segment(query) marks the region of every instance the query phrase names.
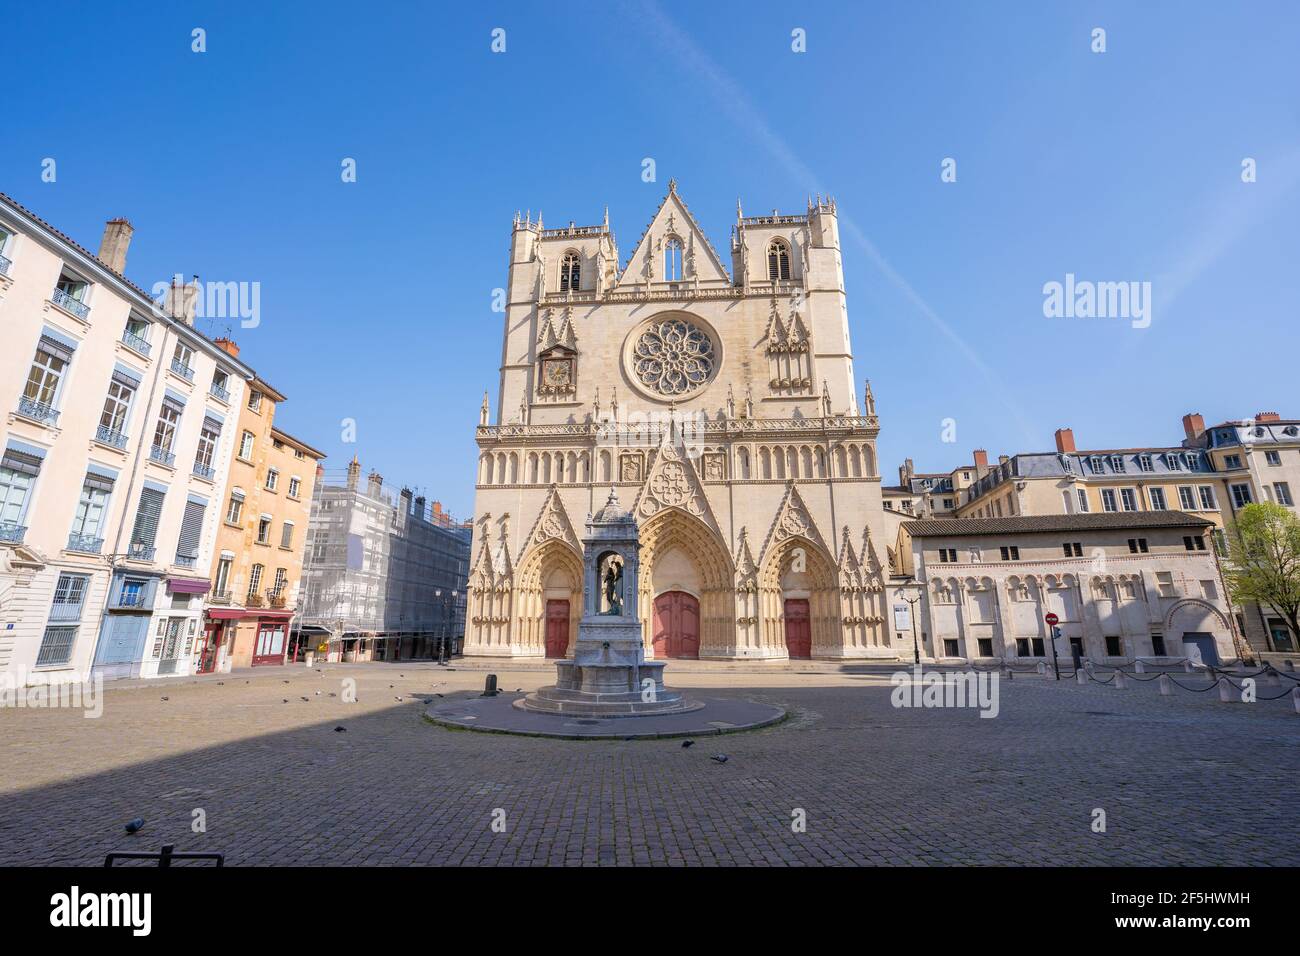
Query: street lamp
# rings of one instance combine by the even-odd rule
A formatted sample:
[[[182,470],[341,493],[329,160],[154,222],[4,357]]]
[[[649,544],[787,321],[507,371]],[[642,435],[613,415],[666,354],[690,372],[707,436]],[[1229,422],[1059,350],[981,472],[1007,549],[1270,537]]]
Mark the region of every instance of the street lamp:
[[[903,599],[910,605],[910,614],[914,644],[914,661],[918,668],[920,664],[919,643],[917,636],[915,605],[920,602],[921,597],[918,592],[915,597],[909,597],[904,594]],[[909,574],[905,576],[904,584],[919,584],[914,576]]]

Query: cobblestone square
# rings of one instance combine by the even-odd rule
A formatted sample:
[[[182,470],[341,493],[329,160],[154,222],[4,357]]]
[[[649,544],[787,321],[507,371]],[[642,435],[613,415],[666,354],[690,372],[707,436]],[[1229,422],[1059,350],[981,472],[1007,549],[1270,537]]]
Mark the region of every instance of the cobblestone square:
[[[983,720],[975,710],[893,708],[888,666],[784,665],[760,672],[673,662],[667,681],[689,692],[773,701],[792,711],[785,724],[749,733],[682,740],[595,742],[512,737],[436,728],[422,717],[429,696],[478,693],[488,670],[469,664],[406,663],[266,668],[212,678],[107,685],[102,718],[86,720],[78,710],[0,710],[0,863],[98,865],[110,849],[158,849],[222,851],[229,865],[876,865],[1300,865],[1295,797],[1300,721],[1288,700],[1222,704],[1215,693],[1159,697],[1153,682],[1119,689],[1019,675],[1000,684],[1000,714]],[[554,670],[504,664],[494,670],[506,692],[552,683]],[[137,816],[148,821],[139,835],[126,836],[122,825]],[[344,703],[343,680],[356,680],[358,701]],[[1097,808],[1106,813],[1105,833],[1091,830]],[[196,809],[204,812],[206,833],[191,830]],[[791,829],[798,810],[806,816],[806,833]]]

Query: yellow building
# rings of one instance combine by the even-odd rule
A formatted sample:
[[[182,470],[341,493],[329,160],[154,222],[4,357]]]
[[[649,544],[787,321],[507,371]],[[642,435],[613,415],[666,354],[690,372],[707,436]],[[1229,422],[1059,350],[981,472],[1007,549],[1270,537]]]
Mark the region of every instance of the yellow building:
[[[213,560],[212,585],[206,616],[199,673],[256,665],[285,663],[290,623],[297,610],[307,530],[318,465],[325,455],[274,426],[275,407],[286,398],[260,378],[252,379],[236,425],[235,447],[226,481]],[[216,342],[235,356],[239,348],[226,338]]]

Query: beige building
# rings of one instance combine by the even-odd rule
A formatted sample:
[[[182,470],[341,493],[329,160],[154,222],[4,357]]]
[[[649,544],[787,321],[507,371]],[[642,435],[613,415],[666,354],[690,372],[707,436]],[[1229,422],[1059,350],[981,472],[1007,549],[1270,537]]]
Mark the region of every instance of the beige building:
[[[914,624],[922,659],[946,661],[1052,661],[1051,629],[1044,620],[1049,611],[1060,619],[1056,655],[1069,659],[1075,651],[1094,662],[1116,664],[1140,658],[1164,662],[1184,658],[1215,664],[1237,659],[1222,578],[1209,536],[1214,525],[1203,517],[1168,510],[1156,512],[1066,514],[969,519],[934,518],[903,523],[899,533],[899,572],[915,584],[900,597],[918,599]],[[907,604],[895,604],[895,610],[906,617],[911,611]]]
[[[552,658],[569,654],[582,604],[579,537],[586,516],[604,504],[611,486],[640,525],[642,634],[648,656],[751,659],[895,657],[885,613],[885,527],[876,454],[878,423],[870,388],[860,395],[855,388],[835,203],[818,199],[800,213],[745,217],[738,208],[727,261],[723,261],[672,184],[627,259],[622,258],[608,223],[547,229],[525,216],[513,229],[496,421],[492,422],[487,397],[476,436],[480,448],[465,654]]]
[[[325,455],[275,426],[276,411],[286,397],[259,377],[248,384],[247,398],[241,403],[235,430],[235,449],[226,479],[212,568],[212,582],[198,667],[199,672],[228,671],[233,667],[284,663],[288,652],[290,623],[300,605],[300,589],[309,518],[319,463]],[[235,356],[239,348],[227,338],[216,343]]]
[[[199,625],[218,518],[217,505],[233,446],[233,428],[226,423],[253,371],[192,327],[194,286],[177,286],[157,301],[122,275],[133,228],[124,220],[109,221],[96,256],[8,197],[0,196],[0,320],[5,344],[0,360],[0,671],[27,680],[65,680],[96,671],[110,677],[188,672]]]

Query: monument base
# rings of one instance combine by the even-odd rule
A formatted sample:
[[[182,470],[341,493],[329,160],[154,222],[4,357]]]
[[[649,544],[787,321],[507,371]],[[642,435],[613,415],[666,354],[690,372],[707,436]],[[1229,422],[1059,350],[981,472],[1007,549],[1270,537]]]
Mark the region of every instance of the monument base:
[[[541,713],[595,717],[629,717],[690,712],[704,706],[664,687],[663,678],[664,662],[643,662],[627,664],[588,663],[557,661],[557,684],[541,689],[514,703],[516,707]]]

